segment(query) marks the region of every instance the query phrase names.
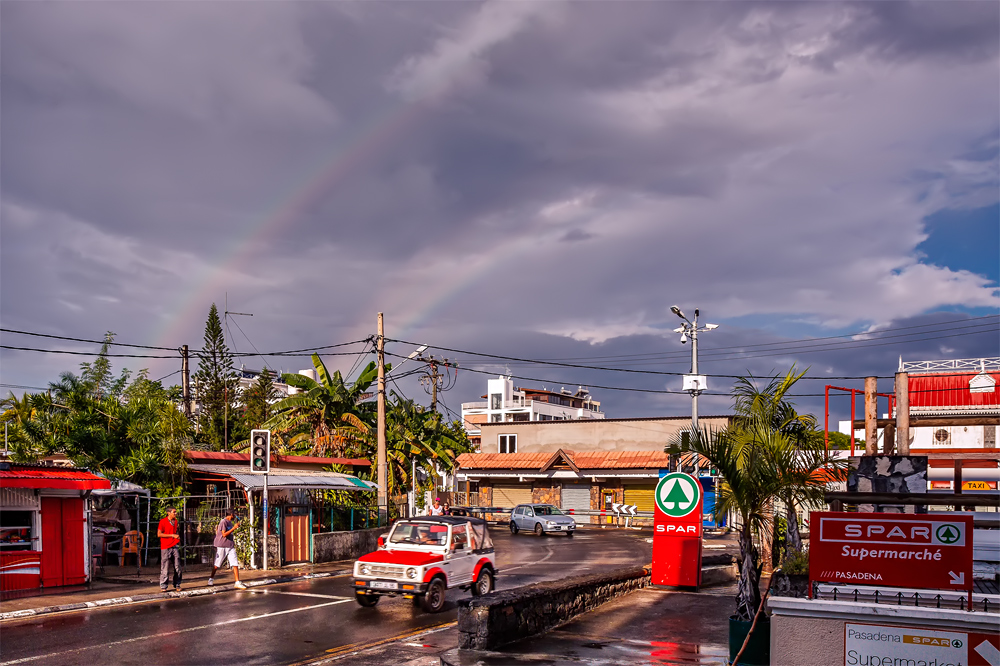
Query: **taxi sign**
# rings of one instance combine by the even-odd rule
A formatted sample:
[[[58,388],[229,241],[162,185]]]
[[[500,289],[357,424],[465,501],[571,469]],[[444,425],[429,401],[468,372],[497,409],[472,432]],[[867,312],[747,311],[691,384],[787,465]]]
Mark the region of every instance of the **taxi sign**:
[[[996,482],[980,481],[965,481],[962,485],[962,490],[980,490],[987,491],[996,489]]]

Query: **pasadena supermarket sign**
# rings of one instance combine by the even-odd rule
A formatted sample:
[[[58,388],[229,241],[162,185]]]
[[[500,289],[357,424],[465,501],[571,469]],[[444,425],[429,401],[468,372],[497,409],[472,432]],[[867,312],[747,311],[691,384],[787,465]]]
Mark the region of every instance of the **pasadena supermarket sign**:
[[[810,580],[829,582],[846,582],[872,585],[968,591],[972,589],[972,517],[968,515],[849,513],[812,513],[810,548]]]

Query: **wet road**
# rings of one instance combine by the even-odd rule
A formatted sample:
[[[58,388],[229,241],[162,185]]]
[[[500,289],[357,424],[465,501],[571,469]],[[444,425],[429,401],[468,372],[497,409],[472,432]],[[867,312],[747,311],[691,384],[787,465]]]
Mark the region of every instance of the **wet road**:
[[[0,644],[0,666],[19,664],[45,665],[64,664],[211,664],[234,663],[257,664],[292,663],[355,649],[453,621],[457,617],[456,600],[468,597],[468,592],[449,590],[446,611],[432,615],[422,612],[405,599],[383,599],[376,608],[366,609],[355,604],[349,576],[339,576],[211,595],[3,623]],[[493,529],[497,553],[498,589],[649,562],[651,545],[635,532],[585,530],[572,539],[560,535],[541,538],[521,535],[513,537],[505,530]]]

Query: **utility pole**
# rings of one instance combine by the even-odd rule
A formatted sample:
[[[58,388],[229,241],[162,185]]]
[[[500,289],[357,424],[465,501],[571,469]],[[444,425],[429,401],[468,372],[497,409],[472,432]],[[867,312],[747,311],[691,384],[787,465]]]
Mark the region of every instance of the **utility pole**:
[[[689,320],[676,305],[671,307],[671,311],[686,322],[673,331],[681,334],[681,344],[686,343],[689,336],[692,342],[692,356],[691,373],[684,376],[683,387],[692,397],[692,436],[700,436],[698,417],[698,395],[707,389],[706,377],[698,374],[698,333],[718,328],[718,324],[706,324],[703,328],[698,328],[698,318],[700,313],[697,308],[694,312],[694,321]],[[694,462],[694,477],[699,477],[699,460],[696,454]]]
[[[438,359],[432,355],[426,358],[420,355],[417,360],[424,362],[430,367],[430,371],[422,374],[420,378],[420,383],[431,396],[431,411],[435,413],[438,400],[438,391],[446,391],[453,387],[458,373],[452,374],[449,369],[458,367],[457,363],[451,363],[448,358]],[[439,372],[439,366],[444,368],[444,374]]]
[[[386,397],[384,345],[385,347],[383,313],[378,313],[376,345],[377,351],[378,386],[377,391],[377,490],[377,501],[380,526],[388,518],[387,477],[386,426]]]
[[[186,344],[181,347],[182,361],[182,396],[185,416],[190,419],[192,415],[191,403],[190,386],[189,357],[189,348]]]

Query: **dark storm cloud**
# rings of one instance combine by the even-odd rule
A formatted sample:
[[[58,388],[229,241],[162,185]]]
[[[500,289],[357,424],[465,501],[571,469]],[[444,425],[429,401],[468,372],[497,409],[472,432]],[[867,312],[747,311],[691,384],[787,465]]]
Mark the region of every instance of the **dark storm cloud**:
[[[3,321],[5,326],[94,338],[110,328],[125,342],[197,343],[211,301],[255,314],[240,324],[258,349],[285,349],[368,337],[381,310],[391,336],[529,358],[612,355],[676,348],[668,305],[699,306],[722,326],[707,347],[776,341],[774,334],[734,323],[752,315],[794,325],[804,336],[906,322],[944,308],[998,308],[997,286],[953,263],[941,268],[923,262],[924,217],[944,208],[991,206],[997,200],[998,9],[990,3],[407,3],[0,3],[0,57]],[[851,353],[705,361],[714,373],[770,372],[819,359],[830,374],[888,374],[894,354],[859,349]],[[686,411],[688,397],[616,393],[602,396],[611,416]],[[72,360],[3,353],[4,376],[35,384],[77,364]],[[991,354],[989,340],[964,338],[905,349],[935,357]],[[454,403],[481,394],[486,376],[461,378]],[[552,372],[552,381],[614,383],[604,375]],[[662,389],[668,382],[627,375],[627,383]],[[176,370],[174,361],[148,360],[155,374]],[[233,345],[244,351],[251,342],[233,327]],[[727,398],[705,396],[707,408],[724,409]],[[308,366],[308,359],[284,360],[286,370]]]

